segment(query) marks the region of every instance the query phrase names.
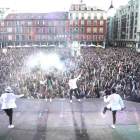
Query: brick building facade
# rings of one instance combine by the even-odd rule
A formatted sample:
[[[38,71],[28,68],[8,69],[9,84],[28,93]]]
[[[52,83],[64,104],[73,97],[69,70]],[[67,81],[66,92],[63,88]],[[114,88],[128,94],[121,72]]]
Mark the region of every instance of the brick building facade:
[[[41,46],[42,45],[53,45],[51,44],[57,45],[61,44],[66,45],[76,40],[80,43],[93,44],[102,44],[105,38],[106,32],[106,11],[98,9],[95,7],[86,7],[86,5],[82,3],[79,4],[72,4],[69,11],[56,12],[46,13],[18,13],[12,12],[9,8],[9,14],[6,10],[6,12],[2,11],[3,15],[0,17],[2,17],[0,21],[0,28],[1,32],[0,37],[2,44],[0,45],[5,46],[3,45],[8,46],[13,45],[11,46],[37,45]]]

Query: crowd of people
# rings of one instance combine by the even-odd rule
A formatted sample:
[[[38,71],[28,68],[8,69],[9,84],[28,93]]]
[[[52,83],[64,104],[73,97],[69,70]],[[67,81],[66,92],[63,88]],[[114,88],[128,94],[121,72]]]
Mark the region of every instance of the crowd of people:
[[[140,55],[136,53],[135,49],[129,48],[111,48],[109,47],[105,49],[93,48],[81,49],[81,55],[76,57],[71,56],[70,48],[34,48],[8,49],[5,54],[1,48],[0,53],[0,95],[4,93],[4,92],[7,87],[11,87],[14,93],[18,95],[23,93],[27,99],[44,99],[47,91],[46,84],[44,81],[49,77],[51,77],[52,83],[52,99],[69,98],[70,94],[69,81],[73,74],[77,78],[82,71],[82,74],[77,83],[78,88],[80,93],[79,98],[101,98],[105,95],[111,95],[110,88],[115,88],[118,94],[120,94],[123,99],[140,102]],[[38,53],[39,52],[43,52],[45,55],[55,53],[59,55],[66,68],[61,70],[53,67],[47,71],[42,69],[38,66],[32,68],[27,65],[28,60],[30,56]],[[72,98],[75,98],[75,95],[73,94]],[[48,60],[44,60],[47,62]]]

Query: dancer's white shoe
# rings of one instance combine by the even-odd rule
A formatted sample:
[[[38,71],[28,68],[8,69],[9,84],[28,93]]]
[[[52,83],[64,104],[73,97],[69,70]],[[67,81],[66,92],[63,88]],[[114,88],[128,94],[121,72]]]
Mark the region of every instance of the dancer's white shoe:
[[[14,128],[14,125],[9,125],[8,128]]]

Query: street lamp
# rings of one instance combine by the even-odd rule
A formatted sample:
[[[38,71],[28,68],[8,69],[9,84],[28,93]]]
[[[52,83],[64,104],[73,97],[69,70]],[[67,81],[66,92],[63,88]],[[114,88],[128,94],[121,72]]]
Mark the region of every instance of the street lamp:
[[[5,47],[5,35],[4,34],[7,32],[3,29],[1,32],[3,34],[4,45],[4,49]]]

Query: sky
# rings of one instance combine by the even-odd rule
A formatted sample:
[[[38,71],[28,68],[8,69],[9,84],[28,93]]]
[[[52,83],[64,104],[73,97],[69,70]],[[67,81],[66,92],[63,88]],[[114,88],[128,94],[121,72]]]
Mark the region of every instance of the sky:
[[[80,1],[81,0],[0,0],[0,8],[4,7],[7,8],[9,7],[10,8],[14,10],[18,10],[26,12],[47,12],[60,11],[64,11],[64,10],[68,11],[71,3],[76,3]],[[83,0],[86,5],[89,6],[96,6],[105,10],[108,10],[111,4],[111,0]],[[125,5],[127,4],[129,0],[113,0],[113,4],[116,9],[118,9],[120,5]]]

